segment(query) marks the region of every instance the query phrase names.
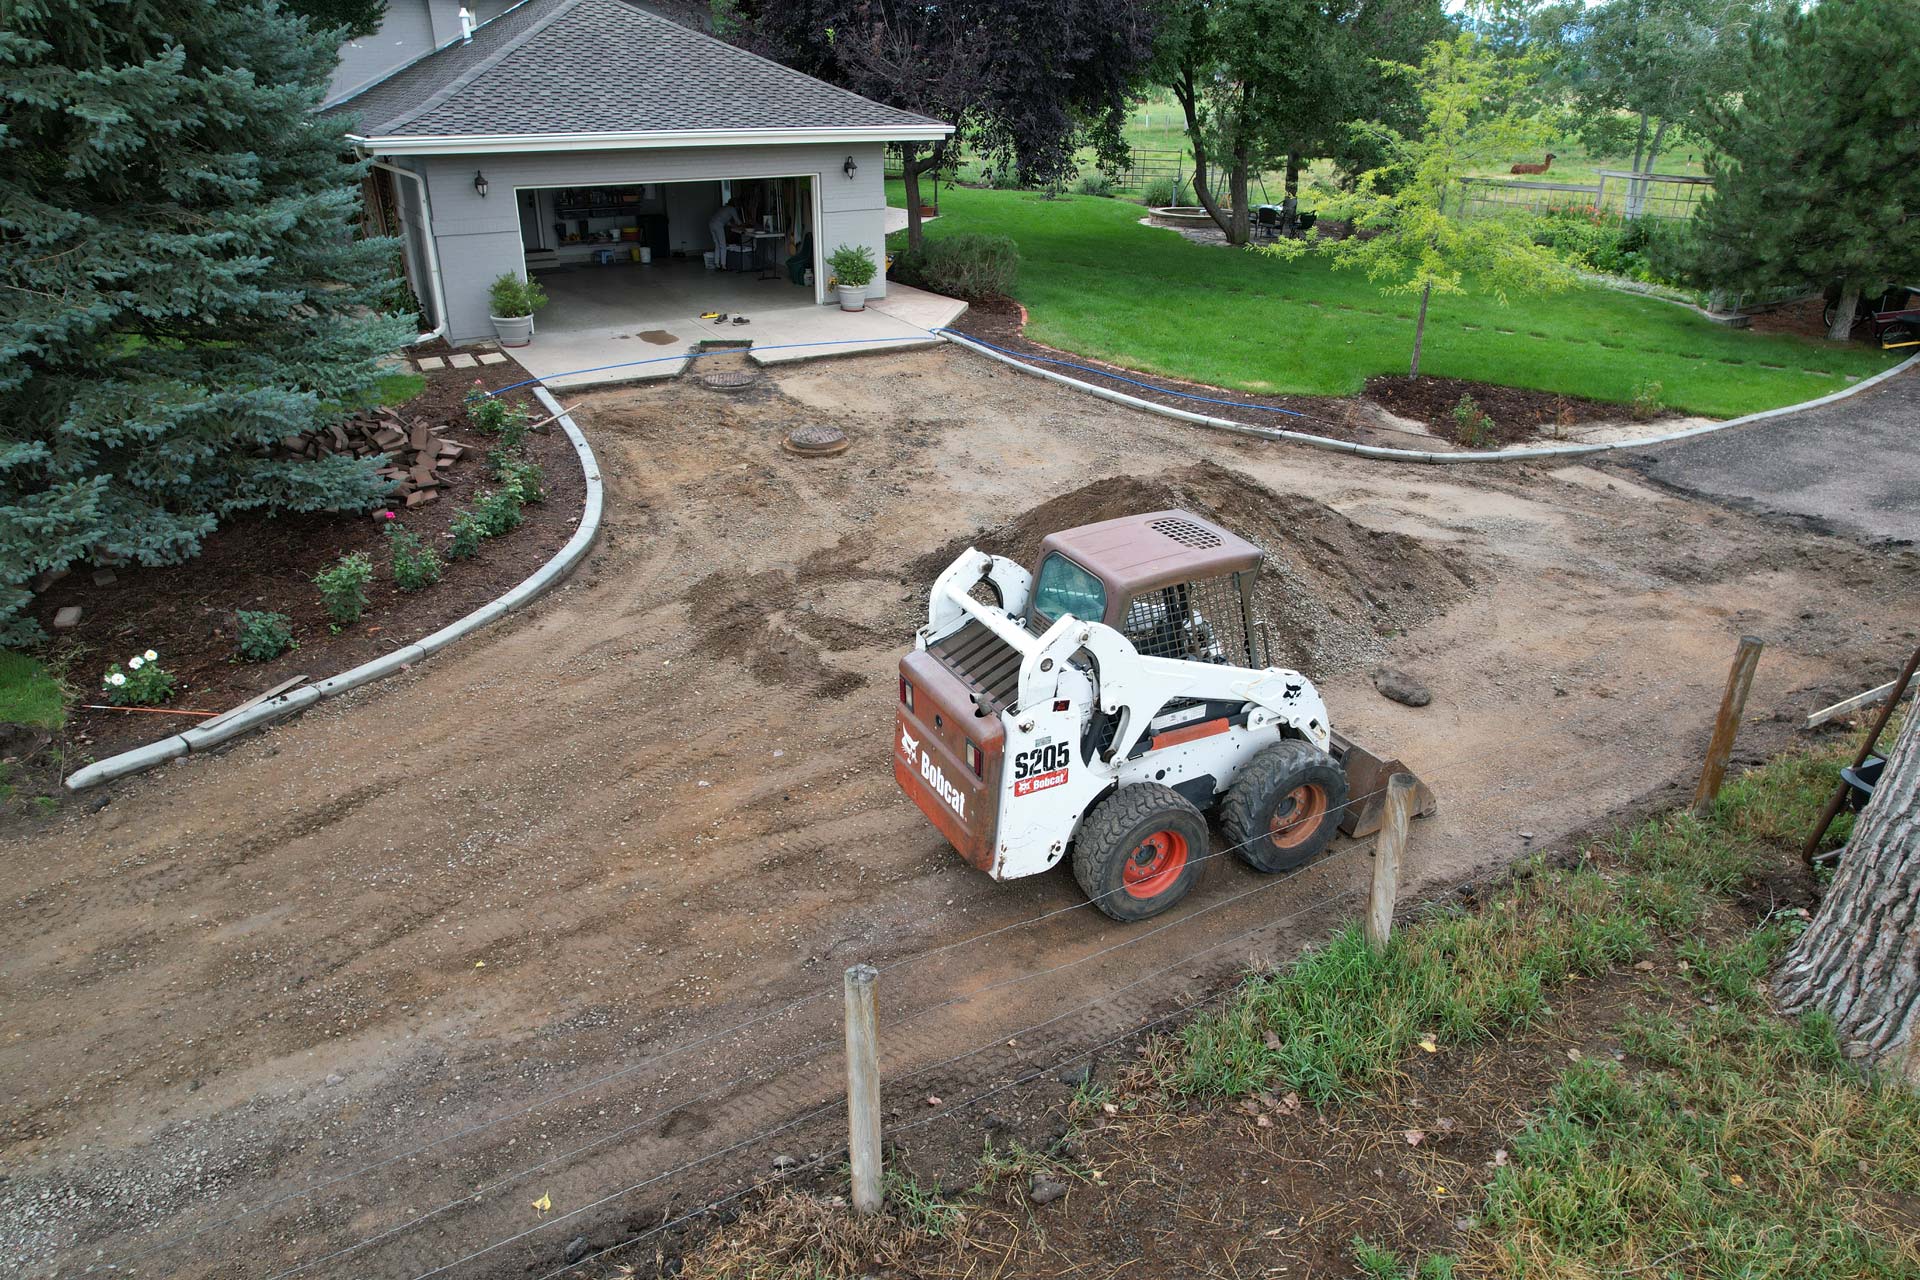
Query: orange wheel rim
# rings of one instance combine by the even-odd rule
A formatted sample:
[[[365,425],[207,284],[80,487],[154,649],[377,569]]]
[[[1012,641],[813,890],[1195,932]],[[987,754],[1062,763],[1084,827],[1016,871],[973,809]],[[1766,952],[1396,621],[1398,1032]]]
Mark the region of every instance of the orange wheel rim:
[[[1123,886],[1129,896],[1138,899],[1151,899],[1167,891],[1178,879],[1188,862],[1188,845],[1184,836],[1172,831],[1161,831],[1148,836],[1135,849],[1124,864],[1122,874]]]
[[[1320,785],[1308,783],[1293,789],[1275,808],[1269,823],[1270,840],[1276,848],[1287,849],[1298,847],[1312,838],[1328,808],[1327,794]]]

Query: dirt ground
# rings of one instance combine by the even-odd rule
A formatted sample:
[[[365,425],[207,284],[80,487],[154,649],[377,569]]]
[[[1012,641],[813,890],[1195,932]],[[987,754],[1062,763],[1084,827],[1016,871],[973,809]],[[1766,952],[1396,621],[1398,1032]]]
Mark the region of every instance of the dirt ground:
[[[216,755],[175,761],[30,834],[1,839],[0,1154],[0,1250],[20,1273],[197,1276],[540,1276],[769,1170],[844,1143],[838,998],[845,965],[878,964],[888,1105],[902,1125],[1104,1043],[1217,987],[1246,964],[1292,953],[1350,911],[1367,874],[1364,846],[1272,880],[1221,857],[1180,909],[1130,929],[1090,911],[1064,871],[998,886],[965,867],[895,789],[887,767],[896,662],[924,613],[924,556],[1099,480],[1193,494],[1273,547],[1312,601],[1308,658],[1340,730],[1402,756],[1440,796],[1409,847],[1411,889],[1444,892],[1617,810],[1664,796],[1696,766],[1739,634],[1766,639],[1741,749],[1775,746],[1793,716],[1878,682],[1920,619],[1920,561],[1657,491],[1606,465],[1466,472],[1374,464],[1188,428],[1032,380],[956,349],[790,367],[736,394],[679,383],[598,394],[579,413],[609,483],[603,540],[574,580],[537,606],[409,672]],[[844,455],[804,461],[777,448],[787,429],[826,421],[848,432]],[[1434,702],[1415,710],[1381,699],[1368,672],[1384,660],[1427,682]],[[980,1150],[972,1124],[915,1139]],[[1396,601],[1394,567],[1411,566],[1415,600]]]

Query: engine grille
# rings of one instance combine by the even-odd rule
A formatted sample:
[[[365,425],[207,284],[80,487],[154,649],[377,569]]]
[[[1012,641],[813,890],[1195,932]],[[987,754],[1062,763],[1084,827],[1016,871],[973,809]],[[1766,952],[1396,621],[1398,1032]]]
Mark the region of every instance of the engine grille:
[[[965,684],[977,700],[984,699],[984,710],[993,715],[1013,704],[1016,698],[1022,654],[978,621],[970,619],[965,626],[928,646],[928,651]]]
[[[1132,600],[1119,628],[1139,652],[1154,657],[1249,666],[1251,659],[1239,586],[1231,575],[1156,589]]]

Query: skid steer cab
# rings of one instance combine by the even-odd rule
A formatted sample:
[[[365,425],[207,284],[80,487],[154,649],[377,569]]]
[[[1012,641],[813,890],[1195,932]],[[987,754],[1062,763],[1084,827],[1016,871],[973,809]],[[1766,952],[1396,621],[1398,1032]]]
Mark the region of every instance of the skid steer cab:
[[[1306,675],[1268,665],[1264,627],[1253,615],[1253,587],[1264,556],[1259,548],[1193,513],[1170,509],[1049,534],[1030,569],[971,548],[937,577],[914,651],[901,660],[893,761],[896,781],[965,859],[998,880],[1043,873],[1070,856],[1077,881],[1104,913],[1121,921],[1141,920],[1171,907],[1189,892],[1210,849],[1208,812],[1216,813],[1230,850],[1258,870],[1276,872],[1298,867],[1324,850],[1349,814],[1349,782],[1323,701]],[[1354,748],[1347,763],[1380,763]]]

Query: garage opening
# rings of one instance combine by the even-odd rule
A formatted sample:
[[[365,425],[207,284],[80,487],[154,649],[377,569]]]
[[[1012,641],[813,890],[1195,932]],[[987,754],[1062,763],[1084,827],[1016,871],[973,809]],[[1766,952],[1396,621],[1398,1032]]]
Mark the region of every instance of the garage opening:
[[[662,344],[695,323],[711,326],[718,315],[750,324],[755,312],[817,305],[825,296],[813,178],[803,176],[519,189],[516,196],[527,271],[539,278],[551,301],[538,317],[541,334],[620,328]]]

